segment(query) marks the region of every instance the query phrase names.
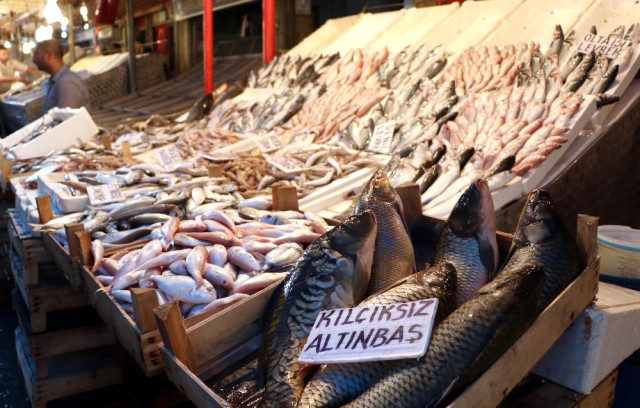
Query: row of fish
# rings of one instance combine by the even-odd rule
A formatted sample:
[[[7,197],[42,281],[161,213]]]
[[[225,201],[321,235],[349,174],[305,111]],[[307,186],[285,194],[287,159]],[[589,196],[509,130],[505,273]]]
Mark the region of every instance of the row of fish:
[[[406,224],[403,219],[401,203],[383,172],[379,171],[371,179],[358,203],[356,214],[311,244],[274,295],[273,305],[265,314],[267,322],[259,363],[265,387],[261,406],[303,406],[320,407],[341,406],[351,402],[353,406],[433,406],[452,397],[485,370],[512,344],[531,322],[568,284],[580,271],[575,242],[567,236],[547,193],[537,189],[529,196],[504,266],[499,265],[493,206],[487,183],[481,179],[467,189],[452,212],[437,242],[431,268],[416,273],[413,249]],[[424,297],[438,297],[442,303],[427,354],[418,359],[322,366],[306,385],[310,369],[302,367],[296,359],[320,310],[360,305],[375,305],[420,299]],[[363,302],[367,292],[374,294]]]
[[[633,24],[625,31],[625,26],[620,26],[607,35],[609,40],[623,40],[628,41],[617,56],[610,58],[603,54],[597,56],[594,51],[585,52],[576,50],[573,31],[565,36],[560,24],[556,26],[551,44],[547,53],[547,59],[550,63],[552,72],[548,76],[553,77],[553,81],[565,91],[598,95],[607,91],[614,82],[619,72],[623,72],[627,68],[635,50],[640,42],[640,31],[637,24]],[[594,25],[588,32],[596,36],[597,30]]]
[[[303,246],[314,240],[329,228],[319,217],[309,213],[304,214],[293,211],[272,212],[251,207],[241,207],[235,210],[209,211],[192,219],[181,220],[175,217],[168,217],[167,221],[147,227],[148,234],[137,239],[147,243],[139,249],[132,250],[125,248],[118,250],[110,257],[104,257],[105,247],[102,239],[95,239],[92,244],[93,262],[92,271],[113,297],[128,313],[132,312],[130,287],[155,288],[160,304],[178,298],[183,316],[188,317],[205,312],[213,313],[262,289],[282,279],[286,274],[286,267],[295,263],[302,253]],[[154,214],[141,214],[149,218]]]

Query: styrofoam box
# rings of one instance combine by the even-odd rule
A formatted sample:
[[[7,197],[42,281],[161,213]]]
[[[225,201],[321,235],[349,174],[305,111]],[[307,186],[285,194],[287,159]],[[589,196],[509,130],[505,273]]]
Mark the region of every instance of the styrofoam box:
[[[538,364],[533,371],[536,374],[580,393],[587,394],[640,346],[640,292],[607,283],[600,282],[596,302],[585,310],[582,314]]]
[[[87,194],[81,194],[76,196],[72,196],[68,194],[59,186],[58,182],[64,180],[65,174],[63,173],[52,173],[40,175],[37,180],[39,193],[50,196],[52,203],[65,214],[77,212],[85,210],[89,204],[89,199]]]
[[[34,139],[17,147],[12,151],[16,159],[26,159],[45,156],[54,150],[59,151],[75,145],[79,142],[85,142],[89,140],[98,133],[98,129],[88,112],[84,107],[77,109],[72,109],[66,108],[62,109],[56,108],[51,109],[47,114],[13,133],[0,141],[0,143],[5,150],[17,144],[44,121],[44,125],[48,125],[55,120],[61,120],[62,122]]]

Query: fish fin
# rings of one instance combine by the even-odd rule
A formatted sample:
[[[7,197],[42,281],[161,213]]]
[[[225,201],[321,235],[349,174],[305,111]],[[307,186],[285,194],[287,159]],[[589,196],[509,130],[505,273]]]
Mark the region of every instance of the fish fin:
[[[489,280],[493,279],[497,271],[498,256],[496,240],[487,234],[479,234],[478,238],[479,252],[480,258],[482,263],[487,271]]]
[[[302,364],[302,365],[297,374],[298,378],[306,385],[309,379],[313,376],[320,366],[321,365],[309,364]]]
[[[446,388],[441,391],[439,395],[426,405],[427,408],[439,407],[440,406],[445,406],[452,402],[452,397],[451,393],[454,389],[460,378],[461,377],[456,377]]]

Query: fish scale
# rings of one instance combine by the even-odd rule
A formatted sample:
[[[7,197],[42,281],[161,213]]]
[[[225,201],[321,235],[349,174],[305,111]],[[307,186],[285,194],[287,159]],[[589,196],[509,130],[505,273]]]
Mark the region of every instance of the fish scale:
[[[494,281],[484,287],[470,300],[458,308],[434,329],[427,352],[423,358],[400,360],[388,363],[387,375],[346,407],[381,406],[432,407],[439,403],[446,393],[459,391],[493,363],[524,331],[536,315],[536,306],[542,285],[544,272],[538,267],[529,265],[499,275]]]
[[[545,190],[536,189],[530,193],[523,209],[509,254],[503,271],[507,271],[517,268],[526,263],[535,263],[541,265],[545,271],[545,281],[538,309],[542,310],[578,275],[581,270],[575,241],[568,235],[565,228],[554,207],[549,194]]]
[[[259,359],[260,371],[265,370],[265,394],[260,406],[269,407],[296,406],[304,385],[304,378],[298,374],[302,366],[297,360],[313,324],[320,311],[334,308],[355,306],[364,296],[371,272],[372,256],[376,232],[375,216],[370,210],[352,217],[319,238],[304,252],[283,283],[274,293],[272,299],[273,304],[268,309],[266,315],[266,332],[261,346]]]
[[[463,303],[469,299],[475,291],[488,282],[495,272],[498,260],[498,252],[495,231],[495,217],[491,195],[486,180],[480,180],[472,184],[468,188],[459,199],[450,215],[436,245],[433,263],[450,262],[455,267],[457,274],[457,298],[459,303]]]
[[[384,170],[379,170],[374,173],[357,202],[355,212],[357,214],[366,210],[371,210],[375,213],[378,227],[372,271],[368,294],[375,293],[389,287],[399,280],[415,272],[415,260],[413,246],[403,217],[402,204],[400,198],[392,186]]]
[[[344,364],[333,364],[322,366],[305,388],[299,406],[304,407],[337,407],[352,400],[362,393],[369,386],[384,376],[388,362],[380,361]],[[439,302],[434,325],[438,324],[457,307],[455,296],[455,282],[456,272],[451,264],[444,263],[423,271],[409,277],[406,281],[388,290],[363,301],[359,306],[372,306],[414,301],[431,298],[438,298]]]

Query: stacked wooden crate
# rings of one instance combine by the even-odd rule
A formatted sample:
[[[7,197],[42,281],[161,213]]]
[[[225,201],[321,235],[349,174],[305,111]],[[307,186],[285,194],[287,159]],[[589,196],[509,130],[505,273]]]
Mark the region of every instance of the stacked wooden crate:
[[[34,407],[44,407],[49,401],[120,383],[121,379],[120,367],[115,348],[115,336],[100,319],[89,305],[84,293],[74,291],[47,253],[40,237],[36,236],[13,210],[7,210],[7,229],[10,244],[9,255],[12,276],[15,283],[13,298],[19,324],[15,331],[15,347],[28,395]]]

